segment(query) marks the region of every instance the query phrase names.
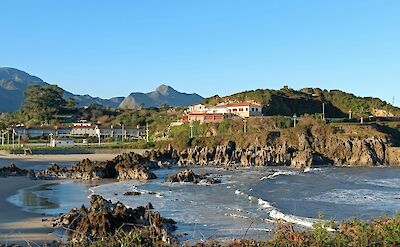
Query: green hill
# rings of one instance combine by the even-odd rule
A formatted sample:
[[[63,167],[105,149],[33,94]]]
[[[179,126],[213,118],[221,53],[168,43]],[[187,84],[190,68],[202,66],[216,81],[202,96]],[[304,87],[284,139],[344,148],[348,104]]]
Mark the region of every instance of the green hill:
[[[325,103],[326,117],[335,118],[347,117],[350,110],[352,111],[354,117],[367,116],[371,115],[376,116],[388,117],[393,116],[400,116],[400,108],[393,106],[378,98],[368,97],[360,97],[338,90],[324,90],[317,88],[306,88],[299,90],[295,90],[288,87],[285,87],[279,90],[261,89],[241,92],[225,97],[219,97],[218,95],[205,99],[204,103],[208,105],[214,105],[221,102],[231,101],[234,102],[254,101],[263,105],[263,112],[267,115],[282,115],[291,116],[294,114],[300,115],[309,114],[322,114],[322,104]]]

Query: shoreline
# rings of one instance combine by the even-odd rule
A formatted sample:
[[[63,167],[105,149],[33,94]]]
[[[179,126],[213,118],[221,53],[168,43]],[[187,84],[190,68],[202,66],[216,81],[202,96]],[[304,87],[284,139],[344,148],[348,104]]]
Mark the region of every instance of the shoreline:
[[[36,180],[32,180],[26,177],[9,177],[5,178],[0,178],[0,187],[2,188],[0,191],[0,243],[5,244],[10,243],[24,245],[28,245],[29,242],[39,244],[50,243],[60,238],[53,234],[54,230],[51,224],[50,217],[39,214],[23,211],[23,209],[7,201],[7,198],[17,193],[21,189],[48,183],[48,181]]]
[[[51,243],[56,240],[60,240],[60,238],[54,234],[55,229],[51,225],[53,217],[44,215],[37,213],[27,212],[7,200],[10,197],[17,194],[19,190],[55,182],[54,180],[33,180],[27,177],[11,176],[10,177],[0,178],[0,244],[16,244],[29,247],[29,243],[40,244]],[[52,163],[71,163],[80,161],[86,158],[96,161],[103,161],[112,159],[121,153],[117,152],[116,153],[94,154],[51,154],[29,155],[20,155],[16,154],[0,153],[0,168],[15,163],[20,169],[31,169],[39,165],[45,167]]]

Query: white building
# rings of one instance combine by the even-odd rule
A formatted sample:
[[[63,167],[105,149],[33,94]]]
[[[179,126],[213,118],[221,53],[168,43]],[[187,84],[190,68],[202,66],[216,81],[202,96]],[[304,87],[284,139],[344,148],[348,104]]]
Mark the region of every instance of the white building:
[[[74,140],[68,139],[51,139],[50,144],[50,146],[55,148],[56,147],[73,147],[75,144]]]
[[[261,116],[262,114],[262,108],[260,104],[254,103],[221,103],[216,106],[212,107],[208,107],[204,105],[200,104],[194,105],[189,107],[188,112],[188,113],[193,114],[227,114],[241,116],[239,117],[245,118],[253,116]]]
[[[86,120],[79,120],[79,121],[72,124],[73,127],[91,127],[92,125],[92,123]]]
[[[229,113],[240,116],[244,118],[250,117],[253,116],[262,116],[262,108],[260,104],[254,103],[222,103],[217,105],[217,107],[224,107],[228,109]]]

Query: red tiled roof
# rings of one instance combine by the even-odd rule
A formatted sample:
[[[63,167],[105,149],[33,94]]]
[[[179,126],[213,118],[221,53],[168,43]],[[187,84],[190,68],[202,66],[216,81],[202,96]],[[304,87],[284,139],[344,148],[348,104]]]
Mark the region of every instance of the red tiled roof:
[[[224,104],[220,106],[233,107],[249,106],[259,107],[261,106],[260,104],[252,103],[226,103],[228,104]]]

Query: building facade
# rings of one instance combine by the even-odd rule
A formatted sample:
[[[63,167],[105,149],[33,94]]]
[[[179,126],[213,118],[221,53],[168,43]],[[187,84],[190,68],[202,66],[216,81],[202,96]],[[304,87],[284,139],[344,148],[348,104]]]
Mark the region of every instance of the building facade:
[[[262,108],[260,104],[254,103],[222,103],[212,107],[210,107],[200,104],[190,106],[181,119],[185,122],[199,121],[200,122],[221,122],[225,119],[230,118],[236,118],[238,117],[242,118],[246,118],[254,116],[262,116]]]

